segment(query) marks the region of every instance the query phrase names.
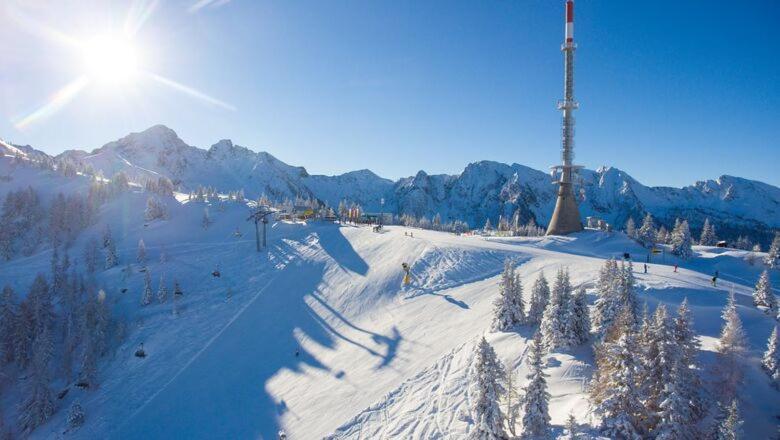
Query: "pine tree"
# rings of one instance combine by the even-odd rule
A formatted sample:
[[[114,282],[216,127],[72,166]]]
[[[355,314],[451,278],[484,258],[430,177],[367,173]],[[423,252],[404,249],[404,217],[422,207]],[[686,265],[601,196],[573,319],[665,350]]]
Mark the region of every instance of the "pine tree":
[[[634,219],[631,217],[629,217],[626,223],[625,227],[625,231],[627,236],[635,240],[637,236],[637,232]]]
[[[636,370],[638,361],[636,357],[635,337],[631,324],[633,320],[627,308],[623,308],[603,343],[598,346],[596,356],[597,369],[592,382],[590,393],[595,412],[601,417],[600,429],[603,434],[611,438],[616,438],[637,440],[641,438],[641,422],[645,412],[639,397],[637,386]]]
[[[627,265],[626,263],[621,261],[621,265],[619,277],[617,281],[619,285],[620,304],[628,306],[630,311],[636,323],[639,311],[639,302],[636,296],[635,285],[636,283],[633,270],[633,264],[630,260]]]
[[[87,242],[84,247],[83,256],[86,269],[88,274],[92,274],[96,271],[98,262],[99,251],[99,247],[97,239],[95,237],[91,237]]]
[[[780,351],[778,339],[778,327],[775,326],[772,333],[769,338],[766,352],[764,354],[762,361],[762,366],[771,379],[774,386],[776,387],[780,387]]]
[[[658,417],[660,422],[655,430],[657,440],[672,440],[695,439],[694,430],[691,425],[690,410],[690,406],[680,389],[681,380],[679,375],[673,374],[670,381],[665,384],[662,393],[663,399],[659,405],[660,412]],[[672,369],[676,373],[681,366],[677,362]]]
[[[474,378],[474,397],[472,410],[475,427],[469,434],[469,439],[476,440],[505,440],[509,438],[504,430],[504,418],[501,412],[499,398],[506,392],[500,380],[504,375],[503,368],[492,347],[483,336],[477,346],[475,355],[476,359]]]
[[[708,218],[706,218],[704,223],[699,241],[700,245],[709,246],[713,246],[717,243],[717,239],[714,226],[712,226]]]
[[[144,288],[141,301],[141,305],[149,305],[152,301],[153,295],[152,293],[150,272],[147,270],[144,275]]]
[[[716,440],[738,440],[741,436],[741,426],[743,422],[740,418],[738,406],[736,397],[731,402],[726,411],[726,417],[722,420],[718,426],[716,437]]]
[[[491,232],[493,229],[489,217],[486,221],[486,222],[483,229],[484,232],[487,233]]]
[[[72,429],[82,426],[85,420],[85,415],[83,409],[78,401],[74,401],[71,405],[68,415],[67,420],[68,426]]]
[[[621,273],[615,259],[606,260],[599,272],[599,276],[596,285],[596,290],[597,298],[594,305],[592,320],[592,327],[601,338],[609,329],[623,306],[620,297],[620,291]]]
[[[23,369],[27,367],[32,356],[32,343],[35,333],[33,311],[29,297],[20,303],[18,316],[14,328],[14,334],[13,338],[14,344],[14,361]]]
[[[14,291],[10,286],[6,285],[3,289],[0,298],[0,364],[11,363],[14,359],[14,339],[15,327],[17,324],[17,309]]]
[[[137,253],[137,263],[142,266],[146,266],[147,259],[147,255],[145,243],[144,243],[143,239],[139,239]]]
[[[551,438],[551,429],[549,411],[549,403],[550,395],[547,389],[546,375],[543,371],[544,363],[544,346],[541,333],[537,332],[534,337],[530,351],[528,383],[524,389],[524,393],[521,401],[522,423],[523,429],[520,439],[544,439]]]
[[[776,298],[772,291],[768,271],[764,269],[755,287],[755,290],[753,294],[753,299],[754,305],[759,306],[766,307],[768,312],[773,316],[777,313],[778,307]]]
[[[165,287],[164,279],[164,275],[161,274],[158,287],[157,295],[157,301],[160,303],[164,303],[167,301],[168,293],[166,285]]]
[[[778,263],[780,260],[780,232],[776,232],[773,240],[771,243],[765,262],[769,267],[773,268],[777,267]]]
[[[674,369],[679,360],[679,352],[670,319],[665,305],[661,304],[656,309],[650,328],[649,344],[644,351],[645,356],[643,370],[643,375],[640,379],[644,386],[643,393],[645,400],[644,404],[651,414],[646,423],[648,430],[654,430],[658,422],[658,415],[662,412],[661,403],[669,397],[666,392],[677,393],[678,391],[675,385],[671,385],[673,378]]]
[[[706,409],[701,393],[702,383],[699,373],[696,359],[699,348],[699,343],[693,330],[693,319],[686,297],[677,310],[677,315],[674,322],[674,335],[679,353],[677,377],[679,376],[678,390],[689,405],[688,417],[691,422],[701,419],[705,415]]]
[[[671,253],[683,259],[687,259],[693,257],[691,234],[687,220],[678,221],[678,222],[672,232],[671,241],[672,248]]]
[[[671,234],[666,227],[662,225],[659,229],[657,235],[656,234],[656,239],[658,243],[667,244],[669,244],[671,240]]]
[[[105,268],[108,269],[118,265],[118,260],[116,247],[111,234],[111,230],[107,227],[105,231],[103,241],[104,245],[105,259]]]
[[[53,393],[50,387],[49,367],[51,360],[51,352],[49,348],[52,344],[48,329],[37,335],[33,344],[33,356],[31,368],[27,381],[26,388],[19,414],[19,424],[23,432],[28,433],[48,420],[55,411],[55,403]]]
[[[509,258],[504,263],[504,268],[499,285],[499,294],[494,303],[494,315],[492,326],[492,331],[507,331],[511,329],[515,326],[525,322],[522,284],[515,272],[514,264]]]
[[[568,324],[567,328],[569,331],[569,338],[574,345],[580,345],[586,342],[590,337],[590,320],[585,289],[581,287],[572,297],[569,303]]]
[[[550,300],[545,310],[540,327],[540,331],[542,335],[543,341],[548,350],[553,350],[570,347],[571,342],[567,339],[566,329],[566,325],[568,318],[568,306],[570,295],[571,287],[569,283],[568,274],[563,269],[559,269],[551,293]]]
[[[648,247],[652,247],[656,241],[656,231],[653,223],[653,219],[650,213],[647,213],[643,220],[642,224],[640,228],[637,233],[637,239],[643,246]]]
[[[743,359],[747,348],[747,339],[737,312],[733,290],[729,295],[729,300],[722,314],[725,322],[722,330],[717,349],[718,359],[715,373],[718,387],[717,388],[725,401],[735,398],[737,390],[742,384],[744,377]]]
[[[568,440],[574,440],[578,438],[579,432],[579,427],[576,420],[575,416],[571,412],[567,418],[565,425],[566,435],[561,438]]]
[[[542,317],[545,309],[549,301],[550,293],[549,285],[543,271],[542,271],[532,287],[530,302],[530,306],[527,317],[528,324],[537,324],[541,323]]]

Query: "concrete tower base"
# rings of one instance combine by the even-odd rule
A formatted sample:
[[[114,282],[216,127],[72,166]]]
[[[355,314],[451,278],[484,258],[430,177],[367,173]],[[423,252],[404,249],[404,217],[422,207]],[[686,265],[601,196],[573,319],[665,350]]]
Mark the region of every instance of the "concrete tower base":
[[[559,186],[558,195],[553,215],[547,230],[546,235],[566,235],[570,233],[582,231],[583,229],[577,204],[573,191],[571,183],[559,182]]]

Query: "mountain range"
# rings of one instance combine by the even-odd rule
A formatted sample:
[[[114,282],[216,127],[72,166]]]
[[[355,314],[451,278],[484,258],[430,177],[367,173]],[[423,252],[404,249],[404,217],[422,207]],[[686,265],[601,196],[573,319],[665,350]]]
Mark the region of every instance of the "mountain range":
[[[431,217],[438,213],[444,221],[460,219],[475,227],[482,226],[488,218],[495,224],[500,214],[508,218],[519,208],[523,222],[532,219],[542,225],[548,222],[555,204],[556,188],[548,174],[522,165],[483,161],[468,164],[459,175],[430,175],[421,170],[416,175],[393,181],[379,176],[368,170],[360,170],[334,176],[309,174],[304,167],[288,165],[266,152],[257,152],[224,139],[205,149],[188,145],[171,129],[160,124],[138,133],[132,133],[92,151],[68,150],[51,159],[69,161],[100,171],[107,177],[124,170],[136,182],[164,175],[185,191],[208,185],[222,191],[243,189],[247,197],[255,198],[263,194],[278,200],[299,196],[318,199],[335,207],[342,200],[358,203],[366,210]],[[724,237],[748,234],[764,242],[773,229],[780,228],[780,188],[757,181],[726,175],[681,188],[645,186],[623,171],[613,167],[601,167],[596,170],[581,169],[576,185],[581,215],[596,216],[620,227],[631,217],[640,222],[645,213],[651,213],[660,224],[672,225],[676,217],[687,218],[695,231],[709,217]],[[30,147],[0,143],[0,149],[8,154],[46,155]]]

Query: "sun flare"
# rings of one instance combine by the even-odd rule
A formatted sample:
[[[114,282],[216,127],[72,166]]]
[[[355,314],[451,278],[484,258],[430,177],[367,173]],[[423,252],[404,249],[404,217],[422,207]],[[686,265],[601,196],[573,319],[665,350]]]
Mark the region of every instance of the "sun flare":
[[[136,48],[128,40],[106,36],[101,36],[87,41],[83,46],[83,54],[86,73],[91,79],[101,83],[118,84],[130,82],[136,77],[139,68]]]

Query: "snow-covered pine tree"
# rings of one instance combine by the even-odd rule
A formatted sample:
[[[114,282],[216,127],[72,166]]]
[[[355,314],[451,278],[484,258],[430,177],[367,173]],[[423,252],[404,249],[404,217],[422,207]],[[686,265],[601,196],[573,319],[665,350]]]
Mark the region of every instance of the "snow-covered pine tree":
[[[649,345],[642,351],[645,356],[643,361],[641,382],[643,386],[644,404],[649,413],[649,417],[645,422],[647,431],[653,431],[659,422],[658,417],[662,411],[661,404],[668,396],[664,394],[666,390],[666,386],[673,381],[673,371],[679,360],[679,351],[674,334],[672,325],[665,305],[661,304],[656,308],[650,328]],[[677,393],[677,387],[674,385],[667,391]]]
[[[721,401],[729,401],[735,398],[738,390],[744,380],[744,370],[743,361],[747,346],[747,339],[740,319],[737,313],[734,293],[732,290],[727,304],[722,314],[724,322],[717,348],[718,359],[715,365],[715,372],[717,388],[721,395]]]
[[[625,231],[627,236],[633,239],[637,239],[637,232],[634,219],[630,216],[626,222],[625,229]]]
[[[489,233],[494,230],[492,226],[489,218],[485,220],[487,221],[486,222],[484,226],[483,230],[485,233]]]
[[[642,224],[640,228],[637,233],[637,239],[643,246],[648,247],[652,247],[656,241],[656,232],[653,221],[652,215],[649,213],[647,213],[643,220]]]
[[[584,287],[580,287],[572,297],[569,303],[569,310],[567,324],[567,329],[570,333],[568,337],[574,345],[580,345],[586,342],[590,337],[590,321],[586,295]]]
[[[498,226],[498,230],[502,232],[508,231],[509,229],[509,223],[505,217],[501,214],[499,215]]]
[[[14,344],[14,359],[18,366],[23,369],[28,366],[32,356],[32,344],[35,333],[35,321],[29,296],[19,304],[18,310],[19,310],[14,328],[14,334],[13,338]]]
[[[736,241],[734,246],[738,249],[748,251],[751,249],[753,245],[749,237],[744,236],[740,235]]]
[[[515,236],[519,235],[521,227],[521,213],[520,208],[516,209],[512,217],[511,223],[511,227],[512,235]]]
[[[692,240],[689,226],[687,220],[678,221],[672,233],[671,238],[671,247],[672,245],[671,253],[683,259],[687,259],[693,257],[692,244]]]
[[[569,413],[565,425],[565,431],[566,431],[565,435],[560,438],[567,440],[577,440],[579,433],[579,427],[576,419],[573,413]]]
[[[145,266],[147,261],[147,253],[145,244],[143,240],[144,239],[139,239],[137,251],[137,263],[141,265],[141,266]]]
[[[105,256],[105,268],[109,269],[117,265],[118,265],[118,260],[116,246],[113,239],[111,234],[111,230],[107,226],[104,234],[103,240]]]
[[[778,327],[775,326],[768,341],[767,349],[762,359],[762,366],[771,379],[774,386],[776,387],[780,387],[780,350],[778,338]]]
[[[504,264],[504,268],[499,285],[499,295],[494,302],[494,316],[491,329],[494,331],[507,331],[517,325],[524,323],[525,319],[522,286],[521,282],[515,271],[514,263],[511,259],[507,259]]]
[[[705,414],[706,410],[701,391],[702,384],[697,363],[697,355],[700,345],[693,330],[693,318],[686,297],[678,308],[676,317],[674,321],[674,335],[679,353],[679,358],[678,362],[680,367],[676,373],[679,377],[678,390],[689,405],[690,421],[700,420]]]
[[[777,267],[780,262],[780,232],[776,232],[772,242],[771,243],[765,262],[771,269]]]
[[[141,305],[145,306],[151,304],[153,296],[152,292],[150,271],[148,269],[144,274],[144,285],[141,302]]]
[[[151,196],[147,198],[146,209],[145,207],[144,217],[146,221],[152,221],[158,219],[165,219],[167,216],[167,211],[165,205],[159,200],[155,196]]]
[[[543,271],[541,271],[532,288],[529,309],[527,316],[527,322],[530,324],[537,324],[541,323],[542,317],[545,309],[549,301],[550,293],[549,285]]]
[[[503,367],[498,359],[492,346],[483,337],[477,345],[475,355],[476,361],[473,383],[474,390],[472,404],[472,412],[475,425],[469,434],[469,440],[507,440],[508,436],[504,429],[504,418],[500,409],[500,398],[505,392],[501,379],[504,375]]]
[[[592,320],[592,329],[602,338],[609,329],[620,311],[622,306],[620,298],[620,289],[621,273],[616,261],[613,259],[608,259],[604,264],[599,271],[596,287],[597,298],[594,305]]]
[[[676,373],[682,366],[676,362],[672,369],[673,373],[670,381],[665,384],[662,393],[663,398],[659,405],[658,423],[654,430],[656,440],[683,440],[690,439],[692,440],[697,438],[692,421],[690,410],[690,405],[680,389],[682,378]]]
[[[766,307],[768,312],[771,316],[775,316],[778,310],[777,299],[772,291],[768,271],[764,269],[755,287],[753,294],[753,301],[754,305],[759,306]]]
[[[11,363],[14,359],[14,339],[15,327],[17,323],[17,308],[14,290],[6,284],[3,288],[0,298],[0,364]]]
[[[27,382],[19,413],[19,425],[23,432],[28,433],[48,420],[55,411],[55,403],[53,393],[50,387],[49,367],[52,355],[50,348],[52,344],[49,328],[37,334],[33,344],[33,353],[30,372],[27,378]]]
[[[84,410],[78,401],[74,401],[71,405],[68,413],[67,420],[68,425],[71,429],[75,429],[83,425],[85,418]]]
[[[636,283],[633,268],[633,263],[629,260],[627,265],[625,262],[621,262],[620,275],[618,279],[620,298],[620,304],[628,306],[630,311],[634,318],[635,324],[637,320],[639,312],[639,302],[636,293],[635,285]]]
[[[700,245],[709,246],[713,246],[717,243],[717,239],[714,226],[712,226],[708,218],[706,218],[704,223],[702,229],[699,241]]]
[[[669,232],[666,228],[665,226],[661,225],[658,230],[656,234],[656,243],[667,244],[669,243]]]
[[[98,262],[99,252],[99,247],[97,239],[95,237],[91,237],[85,245],[83,253],[84,263],[88,274],[92,274],[96,271]]]
[[[536,332],[530,348],[528,383],[524,389],[524,393],[521,400],[522,428],[521,439],[544,439],[551,438],[551,429],[549,411],[549,403],[550,395],[547,389],[546,375],[543,371],[545,351],[541,333]]]
[[[156,296],[157,296],[157,301],[160,303],[165,303],[167,300],[168,295],[168,291],[166,286],[164,282],[164,276],[162,273],[160,276],[158,288]]]
[[[743,423],[740,417],[737,400],[735,397],[726,410],[726,417],[719,423],[715,439],[718,440],[737,440],[741,438],[741,427]]]
[[[551,291],[550,299],[544,312],[540,326],[540,330],[544,344],[548,350],[553,350],[570,347],[571,341],[567,339],[566,326],[568,318],[568,306],[571,287],[569,283],[568,273],[560,268],[556,276],[556,280]]]
[[[636,369],[638,362],[636,355],[635,338],[630,310],[623,308],[603,343],[597,347],[596,356],[597,369],[591,382],[590,397],[593,404],[595,413],[601,417],[599,428],[603,434],[611,438],[638,440],[642,438],[641,423],[646,416],[637,387]]]

